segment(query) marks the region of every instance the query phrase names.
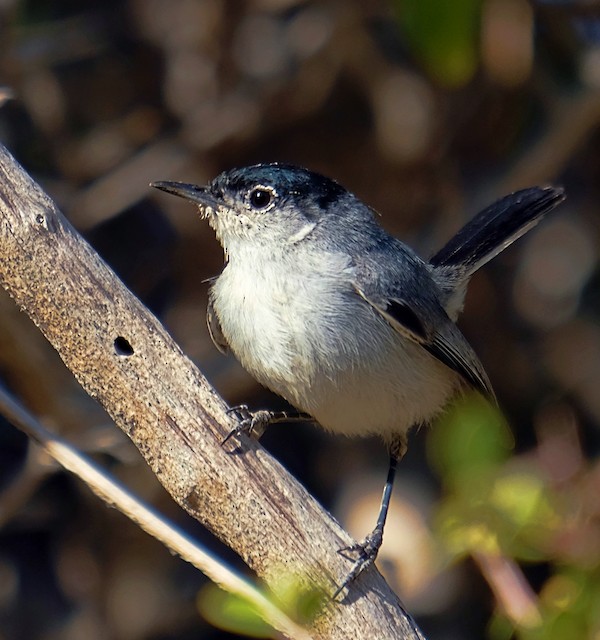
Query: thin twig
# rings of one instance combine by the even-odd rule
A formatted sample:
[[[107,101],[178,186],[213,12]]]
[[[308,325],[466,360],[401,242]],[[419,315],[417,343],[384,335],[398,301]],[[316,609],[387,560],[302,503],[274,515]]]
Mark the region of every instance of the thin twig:
[[[525,627],[533,627],[541,624],[542,619],[538,607],[537,598],[517,564],[511,559],[501,555],[481,552],[472,554],[474,559],[495,595],[497,601],[504,613],[517,625]]]
[[[229,568],[179,530],[174,524],[151,509],[110,477],[99,467],[69,444],[47,430],[4,389],[0,385],[0,413],[11,423],[35,441],[55,460],[63,467],[85,482],[96,495],[109,505],[113,506],[136,523],[149,534],[163,543],[166,547],[197,568],[223,589],[248,601],[265,621],[288,637],[303,640],[310,640],[311,636],[277,607],[252,584]]]

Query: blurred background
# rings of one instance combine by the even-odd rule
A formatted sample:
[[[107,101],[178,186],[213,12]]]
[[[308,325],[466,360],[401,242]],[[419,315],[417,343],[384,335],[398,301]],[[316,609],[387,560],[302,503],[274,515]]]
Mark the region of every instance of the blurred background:
[[[383,226],[428,256],[480,208],[510,191],[535,184],[562,184],[569,199],[543,224],[474,277],[460,325],[481,358],[495,387],[506,421],[476,401],[415,434],[402,463],[379,565],[429,638],[600,638],[600,272],[598,268],[600,180],[600,5],[594,2],[503,0],[120,0],[0,0],[0,139],[55,200],[74,225],[158,317],[229,403],[280,409],[284,402],[257,385],[232,358],[219,355],[210,342],[204,321],[208,279],[222,269],[223,255],[214,237],[189,204],[150,190],[148,182],[168,179],[204,183],[225,169],[266,160],[302,164],[338,180],[381,213]],[[48,460],[11,425],[0,422],[0,640],[172,640],[242,638],[245,628],[224,630],[233,621],[218,611],[202,575],[175,557]],[[168,498],[134,448],[79,386],[40,334],[2,291],[0,295],[0,372],[3,382],[49,427],[101,462],[116,477],[242,571],[244,566]],[[343,440],[303,425],[272,427],[262,443],[359,539],[373,527],[388,459],[381,442]]]

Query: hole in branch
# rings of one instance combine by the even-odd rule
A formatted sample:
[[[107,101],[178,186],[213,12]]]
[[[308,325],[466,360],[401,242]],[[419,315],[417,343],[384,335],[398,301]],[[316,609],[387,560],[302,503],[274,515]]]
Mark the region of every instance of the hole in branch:
[[[115,351],[117,355],[122,356],[128,357],[134,354],[134,350],[133,348],[127,339],[119,335],[114,341],[114,345]]]

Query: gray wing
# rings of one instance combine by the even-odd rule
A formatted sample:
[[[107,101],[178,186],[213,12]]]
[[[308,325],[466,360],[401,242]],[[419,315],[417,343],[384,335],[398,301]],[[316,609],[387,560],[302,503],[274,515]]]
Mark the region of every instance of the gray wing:
[[[207,325],[210,337],[216,348],[223,354],[227,354],[229,350],[229,346],[222,332],[221,326],[213,306],[212,296],[209,295],[207,310]]]
[[[479,359],[458,328],[448,316],[440,302],[438,288],[431,276],[428,267],[412,252],[398,242],[394,248],[398,252],[395,259],[390,261],[388,252],[381,254],[368,256],[366,260],[357,266],[354,287],[357,293],[401,335],[419,345],[437,359],[456,372],[472,387],[495,402],[495,395],[487,375]]]

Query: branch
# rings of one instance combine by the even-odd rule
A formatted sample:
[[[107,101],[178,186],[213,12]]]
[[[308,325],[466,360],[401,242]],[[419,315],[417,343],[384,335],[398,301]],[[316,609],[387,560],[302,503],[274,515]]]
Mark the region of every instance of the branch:
[[[501,609],[515,626],[528,628],[539,627],[542,623],[542,618],[539,609],[536,595],[516,563],[511,559],[499,554],[476,552],[471,555],[491,588]]]
[[[28,412],[11,397],[6,390],[0,387],[0,413],[11,423],[40,445],[44,451],[63,467],[85,482],[95,494],[108,504],[116,508],[169,549],[200,570],[223,589],[246,600],[265,621],[288,637],[303,640],[311,640],[309,634],[290,619],[247,580],[243,579],[182,532],[173,524],[146,506],[132,494],[107,476],[105,472],[66,442],[49,432]]]
[[[259,444],[244,438],[241,447],[232,453],[219,445],[234,424],[219,396],[158,322],[129,291],[65,219],[54,205],[4,148],[0,148],[0,282],[43,333],[87,392],[104,407],[119,427],[131,438],[168,492],[186,510],[234,550],[269,585],[275,588],[282,573],[291,574],[300,584],[332,593],[351,565],[336,551],[352,542],[347,533]],[[355,638],[423,638],[377,570],[371,567],[352,585],[343,603],[329,603],[314,622],[310,632],[314,638],[340,639]]]

